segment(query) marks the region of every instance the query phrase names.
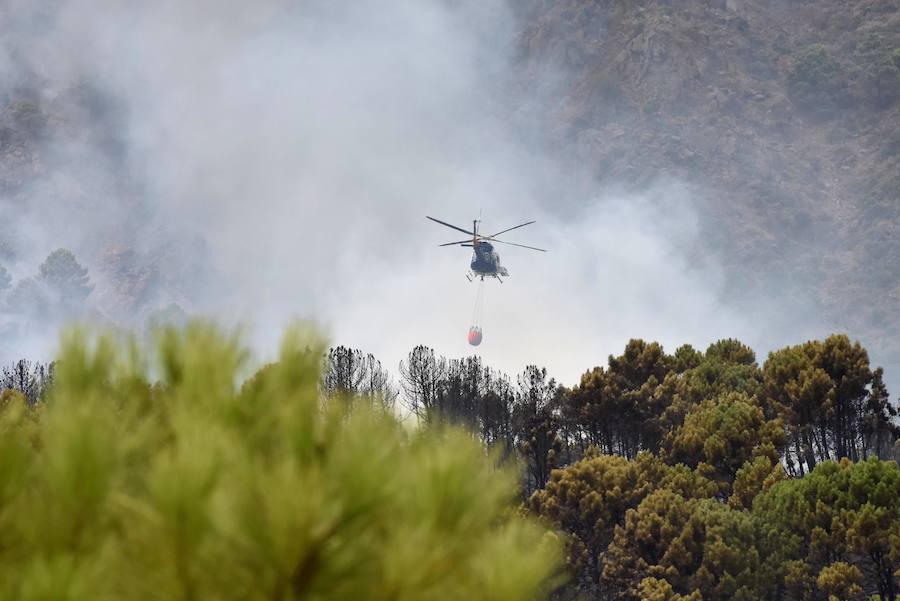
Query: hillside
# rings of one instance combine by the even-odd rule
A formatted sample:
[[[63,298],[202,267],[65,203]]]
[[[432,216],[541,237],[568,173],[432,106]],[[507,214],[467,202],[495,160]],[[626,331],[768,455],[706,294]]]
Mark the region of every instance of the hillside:
[[[875,0],[847,3],[834,0],[795,2],[776,0],[701,2],[559,0],[531,3],[522,8],[523,87],[539,88],[549,65],[566,77],[544,106],[543,132],[569,162],[588,165],[598,182],[631,182],[635,189],[669,175],[691,184],[703,201],[708,242],[725,264],[733,301],[777,296],[787,312],[791,306],[817,309],[826,324],[864,338],[881,360],[892,365],[900,364],[900,240],[897,235],[900,209],[900,2]]]
[[[837,0],[793,1],[529,0],[510,4],[516,18],[515,98],[527,109],[527,138],[541,140],[541,151],[566,166],[589,171],[593,184],[628,185],[637,190],[670,177],[690,184],[704,217],[704,240],[693,252],[709,254],[725,267],[727,301],[761,320],[770,320],[774,309],[787,315],[815,316],[824,331],[844,331],[862,340],[890,375],[900,368],[900,238],[900,0],[865,0],[848,4]],[[159,199],[149,197],[145,161],[125,140],[136,119],[108,92],[86,81],[61,90],[17,65],[29,43],[17,43],[15,22],[5,31],[6,71],[15,74],[0,93],[0,220],[12,226],[0,231],[0,261],[18,278],[29,273],[54,246],[71,245],[97,285],[90,300],[104,315],[133,317],[174,301],[189,308],[201,282],[214,280],[205,239],[153,210]],[[43,244],[41,256],[23,256],[22,239],[49,222],[70,237]],[[88,232],[65,227],[70,213],[94,216]]]

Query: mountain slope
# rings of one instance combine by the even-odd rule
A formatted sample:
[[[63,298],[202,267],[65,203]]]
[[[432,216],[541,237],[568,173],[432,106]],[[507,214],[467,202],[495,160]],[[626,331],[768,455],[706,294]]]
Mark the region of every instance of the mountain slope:
[[[786,303],[818,310],[824,323],[864,338],[884,362],[900,362],[900,262],[900,2],[872,0],[851,3],[829,0],[794,2],[771,0],[701,2],[559,0],[529,3],[519,14],[525,24],[520,41],[525,85],[538,85],[550,65],[566,76],[546,105],[545,133],[572,161],[588,164],[599,182],[633,182],[635,188],[669,175],[691,183],[703,200],[708,240],[726,266],[733,301],[778,293]]]

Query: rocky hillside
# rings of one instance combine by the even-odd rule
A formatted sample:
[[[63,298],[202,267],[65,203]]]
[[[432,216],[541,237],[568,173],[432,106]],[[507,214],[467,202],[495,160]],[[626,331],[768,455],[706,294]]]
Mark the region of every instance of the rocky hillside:
[[[774,291],[799,307],[816,307],[827,324],[864,338],[883,362],[900,367],[900,191],[900,3],[896,0],[807,0],[684,0],[533,0],[521,9],[524,85],[538,88],[550,65],[566,78],[546,104],[544,131],[570,161],[587,164],[600,182],[633,182],[637,187],[669,175],[691,183],[705,200],[709,242],[721,254],[730,274],[732,299],[755,298]]]

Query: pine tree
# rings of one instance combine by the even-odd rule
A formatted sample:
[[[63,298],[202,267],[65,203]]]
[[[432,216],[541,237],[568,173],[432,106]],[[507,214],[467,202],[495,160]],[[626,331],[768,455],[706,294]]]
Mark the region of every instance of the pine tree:
[[[323,403],[318,394],[322,348],[313,337],[293,331],[286,337],[279,358],[238,388],[239,374],[246,372],[248,354],[237,337],[195,322],[184,330],[163,331],[154,356],[142,356],[136,344],[120,345],[111,338],[72,333],[65,338],[50,400],[36,410],[28,408],[19,394],[0,394],[0,597],[7,599],[110,599],[335,600],[356,599],[525,601],[535,599],[557,571],[557,542],[544,529],[511,510],[517,487],[517,474],[500,469],[468,435],[454,431],[409,433],[391,416],[360,403],[349,412],[343,403]]]
[[[77,312],[82,309],[84,301],[94,288],[89,282],[88,270],[80,265],[73,254],[68,250],[60,248],[52,252],[39,267],[37,282],[43,286],[51,296],[53,304],[57,306],[65,313]]]

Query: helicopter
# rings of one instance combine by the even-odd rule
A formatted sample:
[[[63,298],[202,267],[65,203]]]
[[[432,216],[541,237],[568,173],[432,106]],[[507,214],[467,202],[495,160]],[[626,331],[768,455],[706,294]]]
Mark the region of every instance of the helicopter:
[[[465,276],[471,281],[475,278],[480,278],[483,282],[485,277],[493,277],[502,283],[502,277],[506,277],[510,274],[507,269],[500,264],[500,258],[492,243],[500,243],[542,252],[546,252],[545,249],[538,248],[496,239],[496,237],[507,232],[535,223],[535,221],[529,221],[487,236],[478,233],[479,220],[473,220],[472,230],[470,231],[426,215],[427,219],[471,236],[472,237],[465,240],[445,243],[438,246],[451,246],[456,245],[473,248],[473,254],[470,266],[471,272]]]

